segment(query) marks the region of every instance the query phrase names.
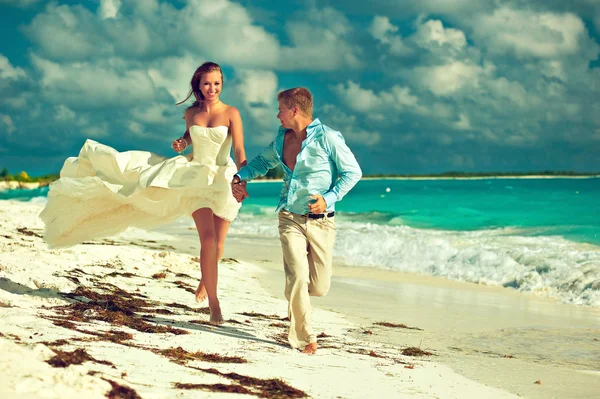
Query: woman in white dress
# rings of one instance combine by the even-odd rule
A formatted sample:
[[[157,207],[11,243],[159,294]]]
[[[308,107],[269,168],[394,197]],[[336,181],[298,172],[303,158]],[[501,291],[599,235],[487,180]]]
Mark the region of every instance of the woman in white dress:
[[[208,297],[211,324],[220,324],[223,320],[217,294],[218,261],[223,255],[225,239],[231,222],[237,215],[240,205],[232,195],[230,183],[237,170],[246,163],[241,116],[236,108],[222,103],[219,98],[223,84],[223,76],[220,66],[209,61],[197,68],[191,80],[191,90],[184,102],[194,94],[196,101],[184,111],[186,130],[184,136],[172,142],[172,148],[178,152],[193,144],[192,155],[167,158],[145,151],[120,151],[88,139],[77,157],[68,158],[61,170],[60,179],[51,184],[47,204],[40,216],[46,225],[44,238],[49,245],[55,247],[74,245],[90,239],[116,234],[131,226],[149,228],[170,222],[184,215],[191,215],[195,223],[201,243],[200,262],[202,277],[194,296],[199,303]],[[229,156],[233,145],[235,162]]]

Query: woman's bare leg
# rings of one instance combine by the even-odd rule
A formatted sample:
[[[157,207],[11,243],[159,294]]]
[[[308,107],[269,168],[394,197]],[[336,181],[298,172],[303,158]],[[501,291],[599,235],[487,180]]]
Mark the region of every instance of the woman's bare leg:
[[[217,238],[217,259],[221,260],[223,257],[226,238],[231,222],[225,220],[215,215],[213,217],[213,221]]]
[[[197,210],[192,214],[199,236],[201,245],[200,256],[200,263],[202,276],[202,280],[196,292],[196,297],[198,300],[198,295],[201,290],[201,285],[204,284],[206,293],[208,299],[211,316],[209,321],[214,324],[219,324],[223,322],[221,311],[217,294],[218,272],[217,245],[217,237],[213,217],[213,211],[209,208],[202,208]]]
[[[217,261],[220,261],[223,257],[226,238],[231,222],[225,220],[213,214],[213,223],[214,223],[217,240]],[[207,297],[206,288],[203,280],[201,280],[198,286],[195,294],[197,302],[202,303]]]

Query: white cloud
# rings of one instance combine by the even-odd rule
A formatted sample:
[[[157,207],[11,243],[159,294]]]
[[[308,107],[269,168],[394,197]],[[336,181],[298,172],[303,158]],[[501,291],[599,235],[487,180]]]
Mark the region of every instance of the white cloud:
[[[468,130],[472,129],[470,121],[467,115],[463,113],[462,112],[459,116],[459,120],[454,123],[454,125],[457,129],[462,130]]]
[[[42,52],[45,57],[57,60],[87,60],[105,57],[113,52],[114,46],[105,39],[102,27],[98,24],[97,17],[84,7],[71,7],[67,5],[57,5],[51,2],[42,13],[37,14],[25,30],[30,39],[38,46],[37,50]]]
[[[50,60],[82,61],[101,60],[111,56],[132,60],[162,57],[174,54],[199,54],[203,58],[213,60],[239,68],[279,70],[338,70],[349,66],[356,68],[362,65],[360,47],[354,45],[351,40],[353,28],[345,16],[332,8],[301,10],[297,18],[289,19],[285,27],[291,44],[283,46],[277,36],[255,22],[250,13],[244,6],[230,0],[189,0],[183,8],[176,8],[169,3],[153,1],[146,2],[138,1],[131,3],[113,0],[104,0],[98,9],[98,16],[82,6],[57,5],[52,3],[26,27],[26,32],[38,47],[37,53]]]
[[[352,26],[348,20],[343,14],[332,8],[312,9],[300,14],[285,26],[293,46],[282,47],[279,65],[273,65],[272,69],[307,70],[334,70],[350,68],[357,68],[362,65],[360,48],[350,43],[347,39],[352,32]]]
[[[64,63],[60,64],[47,60],[35,55],[31,55],[31,60],[34,67],[40,73],[41,79],[42,95],[46,95],[46,100],[50,102],[59,102],[71,107],[102,108],[108,106],[130,106],[140,102],[144,102],[155,95],[155,86],[146,71],[129,67],[118,60],[107,59],[103,62],[91,63]]]
[[[190,81],[194,72],[205,60],[192,56],[189,52],[180,57],[167,57],[159,59],[154,62],[149,66],[148,73],[154,84],[158,88],[166,90],[171,96],[175,103],[179,102],[185,99],[190,90]],[[224,86],[224,90],[227,90],[228,82],[227,76],[225,76]]]
[[[187,38],[186,45],[193,49],[221,62],[238,66],[251,66],[258,67],[276,65],[279,58],[279,43],[275,36],[269,33],[263,28],[255,24],[248,12],[243,6],[226,0],[197,0],[189,2],[179,15],[183,28],[182,34]],[[214,44],[218,37],[218,45]]]
[[[429,20],[419,26],[415,35],[415,40],[423,47],[431,47],[432,42],[440,46],[447,45],[457,49],[461,49],[465,47],[467,43],[465,34],[460,30],[452,28],[445,28],[440,20]]]
[[[528,93],[526,89],[517,81],[510,81],[504,77],[500,77],[496,79],[490,79],[485,83],[493,95],[493,98],[503,104],[505,108],[509,105],[506,101],[508,100],[511,104],[522,108],[527,107],[528,108],[535,105],[538,105],[539,101],[533,93]]]
[[[61,121],[70,122],[75,120],[76,116],[75,112],[68,107],[63,104],[59,104],[55,109],[55,119],[59,121]]]
[[[371,35],[382,44],[388,46],[389,53],[393,55],[407,55],[413,52],[404,42],[401,36],[395,34],[399,28],[391,23],[388,17],[382,16],[375,16],[368,30]]]
[[[87,127],[83,129],[83,133],[84,133],[86,137],[90,137],[96,139],[106,137],[108,136],[108,129],[106,125],[107,124],[96,124]]]
[[[26,77],[27,75],[23,69],[17,67],[13,67],[8,58],[1,54],[0,55],[0,79],[9,79],[14,80]]]
[[[240,70],[235,72],[239,81],[236,90],[239,94],[238,101],[241,100],[243,106],[250,114],[259,126],[265,128],[272,127],[274,122],[277,108],[277,90],[278,80],[276,75],[272,71],[260,70]]]
[[[151,15],[157,12],[159,5],[158,0],[129,0],[134,8],[142,15],[147,16]]]
[[[339,109],[335,105],[329,104],[325,104],[321,109],[322,115],[319,117],[321,121],[334,130],[340,131],[347,142],[361,145],[372,146],[378,144],[381,140],[381,134],[375,129],[368,130],[360,126],[360,124],[356,116],[347,114]]]
[[[143,126],[139,123],[134,121],[130,121],[128,124],[128,128],[131,133],[135,136],[139,137],[144,135],[144,131]]]
[[[108,19],[115,18],[117,15],[121,6],[121,0],[100,0],[100,5],[98,11],[99,16],[103,19]]]
[[[182,119],[185,108],[184,104],[177,108],[174,104],[154,103],[145,104],[134,107],[131,111],[131,116],[134,121],[146,124],[173,124],[174,122],[178,122],[178,119],[173,117],[173,115],[181,115]],[[184,128],[185,124],[182,120],[179,126],[180,127]]]
[[[41,0],[0,0],[0,5],[5,4],[3,5],[15,6],[21,8],[26,8],[39,2]]]
[[[8,135],[12,135],[16,130],[15,124],[14,123],[10,115],[3,114],[1,117],[1,120],[5,127],[6,132]]]
[[[584,36],[586,29],[580,17],[571,13],[538,12],[526,10],[518,10],[504,7],[496,9],[493,13],[482,15],[474,21],[473,25],[475,38],[492,52],[503,53],[512,52],[521,57],[530,57],[549,58],[576,54],[580,49],[579,43]]]
[[[390,109],[398,110],[414,108],[418,108],[418,98],[412,94],[409,88],[396,85],[392,86],[390,90],[377,93],[370,89],[364,89],[359,84],[352,81],[347,81],[345,85],[341,83],[332,87],[332,89],[340,101],[353,110],[364,113],[369,113],[374,112],[376,115]]]
[[[467,88],[473,88],[479,86],[479,81],[485,70],[481,66],[469,64],[461,61],[453,61],[444,65],[428,67],[419,67],[415,68],[414,73],[415,78],[420,80],[421,84],[429,89],[437,96],[449,96],[462,89]]]

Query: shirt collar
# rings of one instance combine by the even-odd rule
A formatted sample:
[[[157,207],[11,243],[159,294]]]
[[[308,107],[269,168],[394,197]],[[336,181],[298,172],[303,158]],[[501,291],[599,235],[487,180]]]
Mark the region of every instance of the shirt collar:
[[[319,119],[317,118],[316,117],[307,127],[307,139],[312,136],[313,136],[316,131],[316,129],[321,123]]]

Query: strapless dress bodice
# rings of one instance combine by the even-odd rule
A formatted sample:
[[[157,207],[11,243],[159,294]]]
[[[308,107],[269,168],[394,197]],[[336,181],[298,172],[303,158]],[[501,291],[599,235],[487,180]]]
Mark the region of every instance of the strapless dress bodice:
[[[230,155],[231,145],[232,142],[231,137],[228,133],[228,126],[205,127],[198,125],[193,125],[188,128],[193,146],[193,153],[192,161],[205,165],[210,165],[225,166],[232,162]]]

